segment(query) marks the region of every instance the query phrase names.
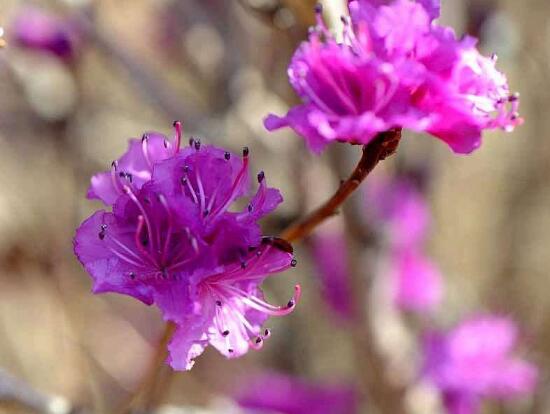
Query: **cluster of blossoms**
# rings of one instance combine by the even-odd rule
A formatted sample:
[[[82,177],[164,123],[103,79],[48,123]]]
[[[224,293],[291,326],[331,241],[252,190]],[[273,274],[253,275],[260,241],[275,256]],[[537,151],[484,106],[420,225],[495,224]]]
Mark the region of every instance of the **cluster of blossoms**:
[[[343,41],[339,43],[325,25],[318,7],[318,25],[312,29],[308,40],[296,51],[288,71],[290,83],[303,102],[289,111],[285,117],[271,115],[266,118],[265,125],[270,130],[288,126],[304,137],[311,149],[319,153],[329,142],[337,141],[367,144],[379,133],[395,128],[406,128],[419,132],[427,132],[446,142],[455,153],[469,153],[480,146],[482,130],[499,128],[510,131],[522,121],[518,114],[518,95],[510,93],[505,76],[495,68],[496,57],[483,57],[476,48],[476,39],[467,36],[459,39],[450,28],[438,25],[434,20],[439,16],[439,0],[354,0],[349,2],[350,19],[344,17]]]
[[[514,322],[506,317],[483,315],[466,320],[448,332],[433,332],[427,335],[425,341],[425,359],[424,374],[442,393],[444,405],[450,414],[475,414],[479,412],[482,400],[486,398],[509,400],[529,394],[534,390],[538,377],[538,371],[534,365],[514,355],[518,340],[518,329]]]
[[[252,376],[242,383],[240,388],[237,392],[235,398],[239,405],[253,413],[309,414],[354,414],[358,412],[358,399],[354,388],[343,384],[323,384],[311,382],[298,378],[275,373],[264,373]]]
[[[280,239],[262,236],[258,220],[275,209],[282,200],[279,190],[268,187],[263,171],[257,175],[258,189],[243,211],[229,211],[230,207],[249,191],[249,155],[246,147],[241,158],[218,147],[201,145],[200,141],[191,139],[188,146],[180,150],[181,124],[175,122],[176,136],[172,142],[160,133],[146,133],[141,140],[131,139],[128,151],[119,159],[113,162],[111,170],[93,176],[88,198],[99,199],[112,208],[111,212],[100,210],[87,219],[77,231],[74,243],[76,255],[93,279],[95,293],[114,292],[130,295],[149,305],[157,304],[166,320],[175,323],[177,328],[169,346],[171,366],[175,369],[191,369],[196,358],[209,343],[228,358],[240,356],[252,348],[259,349],[271,332],[261,327],[269,315],[280,316],[292,312],[300,296],[300,287],[296,285],[294,297],[284,306],[274,306],[265,301],[259,286],[265,277],[296,265],[291,246]]]
[[[405,177],[392,179],[381,178],[377,181],[372,181],[366,188],[367,215],[375,225],[381,225],[387,241],[387,250],[386,265],[381,267],[389,279],[393,303],[399,308],[406,311],[424,312],[433,311],[443,298],[443,285],[442,278],[436,266],[423,250],[429,227],[430,217],[429,209],[423,196],[414,181]]]

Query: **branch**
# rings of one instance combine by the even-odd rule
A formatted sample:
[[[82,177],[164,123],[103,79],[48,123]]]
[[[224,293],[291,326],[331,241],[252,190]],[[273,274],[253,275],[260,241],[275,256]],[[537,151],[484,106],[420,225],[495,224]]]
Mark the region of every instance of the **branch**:
[[[353,172],[347,180],[343,182],[338,190],[327,202],[311,213],[298,223],[292,225],[281,234],[281,238],[291,242],[305,238],[319,225],[324,221],[335,214],[337,210],[359,186],[379,162],[391,155],[395,152],[399,143],[401,136],[401,129],[394,129],[379,134],[368,144],[363,147],[363,154],[358,164]]]

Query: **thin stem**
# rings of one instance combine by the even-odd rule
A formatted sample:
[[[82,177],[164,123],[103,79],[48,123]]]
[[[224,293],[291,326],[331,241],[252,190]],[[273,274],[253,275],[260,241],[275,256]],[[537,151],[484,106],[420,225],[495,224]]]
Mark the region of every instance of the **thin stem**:
[[[128,401],[124,403],[122,408],[116,411],[120,414],[129,414],[138,411],[147,410],[155,406],[163,396],[160,390],[166,390],[172,371],[165,363],[168,354],[167,347],[176,327],[174,323],[168,322],[166,325],[161,338],[156,348],[155,354],[147,371],[143,377],[143,380]]]
[[[359,186],[379,162],[383,160],[395,152],[399,143],[401,136],[401,129],[396,129],[380,133],[368,144],[363,147],[363,153],[361,158],[355,169],[348,179],[344,181],[335,194],[324,204],[297,223],[292,225],[281,234],[281,238],[291,242],[297,241],[306,237],[311,234],[314,229],[324,221],[334,215],[338,209],[350,196]]]

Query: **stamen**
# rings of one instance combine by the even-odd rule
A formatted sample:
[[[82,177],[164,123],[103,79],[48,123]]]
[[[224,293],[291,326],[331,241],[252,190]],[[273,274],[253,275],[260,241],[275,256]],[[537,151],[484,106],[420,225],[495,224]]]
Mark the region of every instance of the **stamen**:
[[[228,285],[224,285],[221,288],[226,290],[239,297],[245,304],[254,309],[263,313],[273,316],[284,316],[289,314],[293,311],[301,296],[301,285],[295,285],[295,292],[292,298],[288,302],[286,306],[275,306],[270,304],[259,298],[241,290],[241,289]]]
[[[164,263],[171,239],[172,233],[172,213],[169,207],[166,199],[164,195],[159,195],[159,200],[163,207],[166,213],[167,219],[167,227],[166,236],[161,256],[161,263]]]
[[[116,172],[117,174],[118,164],[118,160],[117,162],[116,160],[112,162],[111,167],[111,179],[113,186],[118,193],[122,194],[122,190]]]
[[[148,238],[150,242],[150,247],[151,251],[154,251],[153,240],[154,234],[152,225],[148,215],[144,207],[133,192],[131,188],[128,185],[124,186],[124,190],[130,198],[136,205],[142,214],[143,218],[144,218],[147,229],[148,234]]]
[[[149,167],[151,170],[153,167],[152,162],[151,162],[148,149],[148,145],[149,137],[147,134],[143,134],[142,139],[142,151]]]
[[[248,159],[249,151],[248,147],[243,147],[243,161],[241,169],[239,172],[225,201],[221,204],[216,209],[211,215],[211,221],[218,217],[217,216],[225,211],[234,200],[238,186],[245,179],[248,168]]]
[[[179,121],[174,121],[173,126],[175,130],[174,149],[174,155],[177,154],[180,148],[182,136],[182,123]]]

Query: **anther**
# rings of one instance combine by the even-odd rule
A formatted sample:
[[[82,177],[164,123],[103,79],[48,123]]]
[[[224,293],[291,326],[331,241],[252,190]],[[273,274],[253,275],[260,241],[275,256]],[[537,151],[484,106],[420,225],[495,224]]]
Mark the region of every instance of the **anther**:
[[[230,353],[234,353],[234,350],[231,348],[229,348],[228,351]]]
[[[197,139],[198,140],[195,140],[194,144],[195,150],[199,151],[201,146],[201,141]]]
[[[167,149],[168,147],[168,143],[166,139],[164,139],[163,142],[164,148]]]
[[[221,307],[222,306],[222,302],[219,300],[217,300],[216,303],[217,306]]]
[[[230,333],[230,331],[228,330],[226,330],[222,332],[222,336],[227,337]]]
[[[297,261],[296,259],[292,259],[290,265],[291,263],[291,267],[296,267],[297,265]]]
[[[264,171],[260,171],[262,172],[258,173],[257,178],[258,182],[260,183],[264,180],[265,176],[265,175]]]
[[[186,174],[189,170],[189,167],[190,166],[186,165],[183,167],[183,170]]]
[[[253,208],[252,204],[248,204],[247,209],[249,213],[251,213],[253,209]]]
[[[192,147],[194,146],[195,141],[193,137],[192,136],[189,140],[189,146]]]
[[[264,334],[264,338],[266,338],[270,336],[271,335],[271,331],[269,329],[265,329]]]
[[[323,9],[322,4],[318,3],[317,3],[314,8],[314,12],[317,14],[321,14],[323,11]]]
[[[262,342],[262,338],[261,337],[257,337],[255,341],[257,343],[255,344],[260,344]]]
[[[142,135],[142,142],[145,141],[147,141],[149,138],[148,134],[146,133]]]
[[[225,160],[228,160],[226,161],[230,160],[231,154],[229,152],[225,152],[224,155]]]
[[[513,94],[509,96],[508,100],[510,101],[508,102],[514,102],[518,100],[519,100],[520,94],[516,92],[516,93]]]
[[[118,166],[118,161],[114,160],[116,161],[114,161],[111,163],[111,167],[114,168],[115,172],[117,170]]]
[[[242,261],[241,264],[241,268],[244,269],[246,268],[246,262]]]
[[[292,298],[287,304],[287,308],[291,308],[295,306],[295,302]]]
[[[203,212],[203,216],[205,217],[208,216],[208,215],[210,211],[207,209],[206,208]]]
[[[247,147],[243,147],[242,154],[243,152],[243,157],[248,157],[249,153],[249,148]]]
[[[136,277],[135,273],[134,272],[130,272],[129,275],[130,279],[134,280]]]

